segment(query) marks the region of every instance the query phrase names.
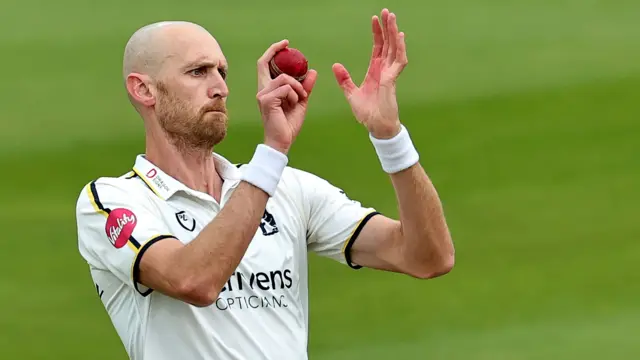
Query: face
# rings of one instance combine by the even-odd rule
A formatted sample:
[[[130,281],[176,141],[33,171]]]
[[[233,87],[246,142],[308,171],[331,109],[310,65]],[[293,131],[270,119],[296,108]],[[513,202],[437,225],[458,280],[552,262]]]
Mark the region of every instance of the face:
[[[156,96],[155,111],[159,124],[177,146],[193,149],[204,149],[209,150],[225,138],[227,130],[227,117],[226,100],[229,92],[226,83],[227,63],[219,46],[213,37],[204,31],[196,30],[175,36],[175,40],[170,45],[170,51],[155,79]]]

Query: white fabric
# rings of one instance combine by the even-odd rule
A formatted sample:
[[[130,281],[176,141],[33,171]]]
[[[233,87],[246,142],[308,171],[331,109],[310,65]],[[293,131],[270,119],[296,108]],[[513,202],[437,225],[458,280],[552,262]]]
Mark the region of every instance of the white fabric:
[[[406,127],[402,124],[400,133],[389,139],[378,139],[369,134],[370,139],[373,144],[381,164],[384,171],[391,174],[399,172],[412,166],[419,161],[419,155],[414,146]]]
[[[221,204],[206,194],[191,190],[153,165],[142,156],[138,156],[134,169],[137,176],[103,177],[88,185],[81,191],[77,203],[78,250],[86,261],[97,292],[130,358],[136,360],[216,359],[307,360],[308,306],[307,251],[312,251],[346,264],[343,248],[363,219],[374,210],[349,199],[337,187],[310,173],[288,167],[284,169],[276,191],[268,201],[263,219],[244,257],[212,306],[199,308],[147,288],[136,282],[137,262],[148,246],[162,242],[167,237],[175,237],[187,245],[221,210],[242,178],[243,166],[238,168],[216,154],[216,168],[224,179]]]
[[[288,162],[287,156],[280,152],[270,147],[260,143],[257,147],[253,157],[247,165],[242,175],[243,180],[261,189],[271,196],[273,196],[276,190],[282,174]]]

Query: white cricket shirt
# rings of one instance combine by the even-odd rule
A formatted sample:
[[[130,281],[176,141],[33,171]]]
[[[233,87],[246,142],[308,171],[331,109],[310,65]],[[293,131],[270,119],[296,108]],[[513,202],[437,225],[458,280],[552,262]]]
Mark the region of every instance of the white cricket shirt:
[[[268,200],[262,221],[244,257],[212,306],[199,308],[138,284],[138,264],[145,251],[155,243],[172,236],[187,244],[216,216],[238,185],[242,169],[235,166],[221,156],[214,154],[217,170],[224,180],[220,204],[207,194],[192,190],[160,170],[140,155],[136,159],[133,171],[120,177],[103,177],[85,186],[77,202],[77,219],[79,252],[87,262],[99,296],[130,358],[134,360],[207,360],[239,359],[248,360],[307,360],[308,314],[308,286],[307,251],[312,251],[353,267],[348,257],[350,247],[362,227],[377,212],[349,199],[340,189],[311,173],[286,167],[275,195]]]

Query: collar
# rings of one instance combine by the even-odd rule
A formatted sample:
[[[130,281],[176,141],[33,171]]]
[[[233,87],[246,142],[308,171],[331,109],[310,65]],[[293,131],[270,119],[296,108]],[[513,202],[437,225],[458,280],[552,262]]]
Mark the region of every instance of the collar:
[[[146,158],[144,154],[138,154],[135,163],[133,170],[157,196],[166,201],[177,192],[182,191],[199,196],[208,195],[190,188],[167,174]],[[223,194],[231,188],[235,188],[240,181],[241,174],[239,169],[225,158],[218,154],[213,153],[216,171],[220,174],[223,180]]]

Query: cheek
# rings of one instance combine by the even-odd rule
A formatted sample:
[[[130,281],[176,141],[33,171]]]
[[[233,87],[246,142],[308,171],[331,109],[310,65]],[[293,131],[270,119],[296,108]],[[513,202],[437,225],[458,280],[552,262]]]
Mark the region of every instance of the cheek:
[[[181,100],[194,105],[201,104],[206,101],[208,90],[206,84],[202,81],[194,81],[186,83],[180,90],[179,96]]]
[[[171,88],[169,88],[169,94],[163,94],[166,99],[164,103],[172,107],[179,112],[197,112],[206,104],[210,101],[208,97],[208,89],[205,81],[198,81],[198,79],[186,79],[188,80],[173,83]]]

